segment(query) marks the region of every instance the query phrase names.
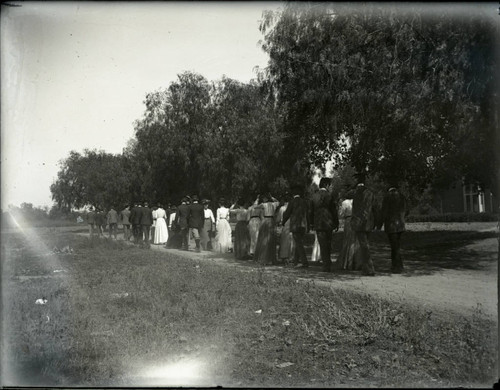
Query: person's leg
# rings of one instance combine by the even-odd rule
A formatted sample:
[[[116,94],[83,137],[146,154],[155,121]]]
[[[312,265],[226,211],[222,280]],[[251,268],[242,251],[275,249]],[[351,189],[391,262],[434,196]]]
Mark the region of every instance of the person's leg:
[[[307,231],[303,228],[301,228],[294,237],[296,247],[294,251],[298,252],[298,259],[305,267],[309,266],[309,262],[307,260],[306,250],[304,247],[304,237]]]
[[[200,238],[199,229],[197,228],[193,228],[192,231],[192,235],[195,241],[195,248],[196,252],[201,252],[200,245]]]
[[[305,229],[300,229],[299,231],[295,232],[293,232],[293,238],[295,242],[294,264],[295,263],[296,265],[300,261],[303,266],[306,267],[309,265],[308,262],[304,246],[304,241]]]
[[[400,253],[400,244],[401,232],[397,233],[389,233],[388,236],[391,248],[391,271],[396,273],[403,271],[403,266]]]
[[[143,225],[142,229],[143,231],[143,237],[145,245],[148,247],[150,246],[150,231],[151,227],[148,225]]]
[[[318,242],[319,242],[321,258],[323,263],[323,270],[328,272],[331,271],[331,239],[332,231],[317,231]]]
[[[182,249],[184,250],[188,250],[189,240],[189,228],[184,228],[181,230],[182,234]]]
[[[374,275],[374,268],[369,249],[368,234],[367,232],[359,231],[361,232],[356,232],[356,236],[358,240],[359,244],[359,249],[357,252],[357,262],[360,262],[362,265],[362,274],[372,276]]]

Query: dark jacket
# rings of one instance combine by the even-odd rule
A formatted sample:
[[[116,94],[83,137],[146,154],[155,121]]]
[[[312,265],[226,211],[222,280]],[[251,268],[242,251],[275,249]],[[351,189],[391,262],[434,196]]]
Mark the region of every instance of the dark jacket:
[[[372,191],[363,186],[358,186],[353,197],[353,201],[351,222],[351,226],[354,231],[369,232],[373,230],[375,225],[374,214],[374,196]]]
[[[289,203],[283,215],[283,224],[285,224],[289,218],[290,220],[290,232],[299,232],[303,229],[308,232],[308,205],[307,201],[300,197],[294,197]]]
[[[90,224],[95,224],[96,220],[96,213],[94,211],[90,211],[87,215],[87,223]]]
[[[314,230],[319,231],[331,231],[338,228],[339,224],[337,198],[325,189],[321,189],[312,196],[310,215],[310,222],[313,226]]]
[[[106,225],[106,216],[105,212],[101,210],[96,213],[95,222],[97,225],[101,226]]]
[[[195,228],[200,229],[203,227],[204,223],[204,207],[202,204],[198,203],[193,203],[189,205],[189,209],[188,224],[189,228]]]
[[[153,219],[152,210],[148,207],[143,207],[139,210],[141,211],[140,218],[140,225],[142,225],[151,226],[153,223]]]
[[[384,231],[388,233],[396,233],[405,231],[405,217],[408,213],[406,201],[405,197],[395,188],[391,188],[384,197],[382,204],[382,219],[384,226]]]
[[[141,213],[142,207],[140,207],[134,206],[131,211],[130,218],[130,223],[133,225],[139,225],[140,223],[141,217]]]
[[[189,206],[186,204],[181,204],[177,209],[176,217],[175,218],[176,224],[179,228],[184,229],[189,227],[188,223],[188,219],[190,211]]]

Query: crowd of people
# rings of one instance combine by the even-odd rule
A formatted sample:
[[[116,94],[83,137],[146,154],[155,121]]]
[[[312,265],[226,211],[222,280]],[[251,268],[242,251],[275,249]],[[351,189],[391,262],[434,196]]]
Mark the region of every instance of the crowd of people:
[[[99,209],[91,209],[87,216],[90,236],[104,236],[105,226],[109,226],[109,237],[117,238],[117,226],[122,224],[124,239],[143,246],[162,245],[170,249],[234,253],[235,258],[242,260],[253,260],[263,265],[276,264],[292,265],[299,268],[309,267],[311,261],[321,262],[323,271],[332,272],[338,269],[360,270],[363,275],[374,275],[375,271],[370,253],[369,240],[370,231],[383,227],[391,247],[392,273],[401,273],[404,267],[400,252],[401,235],[405,230],[405,217],[408,212],[406,200],[396,186],[389,188],[380,207],[376,204],[373,192],[365,186],[363,178],[358,177],[358,185],[342,194],[344,199],[339,200],[330,178],[321,178],[318,191],[306,200],[303,186],[294,184],[281,202],[270,194],[259,195],[251,202],[240,198],[230,205],[224,198],[219,199],[215,214],[210,207],[211,201],[207,199],[200,200],[197,195],[185,196],[179,206],[157,204],[151,208],[147,202],[137,202],[118,212],[112,206],[107,213]],[[341,249],[336,262],[331,263],[332,235],[339,229],[342,221],[343,237]],[[306,254],[304,240],[309,231],[315,231],[315,241],[310,261]],[[233,231],[230,221],[236,221]]]

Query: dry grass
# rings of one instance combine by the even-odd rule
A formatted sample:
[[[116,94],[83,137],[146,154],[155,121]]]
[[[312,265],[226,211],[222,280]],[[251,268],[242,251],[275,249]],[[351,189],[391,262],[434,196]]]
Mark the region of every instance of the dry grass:
[[[471,318],[455,317],[444,320],[433,315],[368,296],[320,287],[312,283],[297,283],[294,279],[264,273],[261,269],[245,272],[211,263],[184,259],[107,240],[92,240],[67,234],[47,235],[41,241],[49,244],[43,249],[33,247],[20,235],[8,234],[3,241],[4,293],[4,358],[4,385],[88,386],[193,385],[254,386],[414,386],[425,387],[484,384],[491,385],[496,375],[497,325],[483,318],[480,310]],[[180,376],[181,363],[198,371],[187,377],[177,377],[167,370],[169,376],[154,378],[145,369],[157,365],[175,365]],[[46,255],[45,249],[70,245],[75,253]],[[44,296],[48,301],[47,305],[34,305],[35,300]],[[277,366],[287,362],[294,364],[283,368]],[[26,275],[48,277],[28,279]]]

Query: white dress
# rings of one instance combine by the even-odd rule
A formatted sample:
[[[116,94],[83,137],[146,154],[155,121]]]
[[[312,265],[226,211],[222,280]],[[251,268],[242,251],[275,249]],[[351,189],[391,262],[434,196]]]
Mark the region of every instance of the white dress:
[[[216,249],[223,253],[232,247],[232,231],[231,227],[229,223],[229,209],[225,207],[220,207],[216,213],[216,227],[217,231],[215,239],[216,243]]]
[[[156,211],[156,223],[154,235],[154,244],[163,244],[167,242],[168,238],[168,233],[167,224],[165,219],[166,217],[166,213],[164,209],[160,208],[159,207]]]

